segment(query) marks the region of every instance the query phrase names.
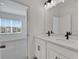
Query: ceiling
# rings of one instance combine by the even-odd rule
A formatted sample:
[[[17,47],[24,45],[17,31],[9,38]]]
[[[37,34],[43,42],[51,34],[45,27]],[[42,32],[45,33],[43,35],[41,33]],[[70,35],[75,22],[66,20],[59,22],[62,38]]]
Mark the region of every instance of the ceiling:
[[[40,5],[40,4],[44,6],[44,3],[48,0],[12,0],[15,1],[27,6]],[[78,2],[78,0],[65,0],[64,5],[65,5],[66,4],[70,4],[74,2]],[[61,2],[58,6],[58,7],[63,6],[63,4]]]

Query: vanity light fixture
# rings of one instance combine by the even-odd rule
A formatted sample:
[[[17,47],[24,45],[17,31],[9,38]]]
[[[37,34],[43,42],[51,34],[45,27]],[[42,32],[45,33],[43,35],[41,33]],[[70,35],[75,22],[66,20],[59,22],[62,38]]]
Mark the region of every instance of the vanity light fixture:
[[[49,0],[44,3],[44,7],[47,9],[52,8],[54,6],[55,6],[61,2],[64,3],[64,0]]]

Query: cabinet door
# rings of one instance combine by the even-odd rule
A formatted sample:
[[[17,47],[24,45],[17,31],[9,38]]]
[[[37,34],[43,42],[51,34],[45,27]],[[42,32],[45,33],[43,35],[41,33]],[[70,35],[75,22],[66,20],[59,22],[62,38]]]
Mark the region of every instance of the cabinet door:
[[[70,59],[60,53],[52,49],[53,47],[52,48],[48,47],[47,50],[47,59]]]
[[[27,59],[26,55],[27,57],[27,51],[26,46],[27,48],[26,44],[26,40],[16,40],[14,41],[8,41],[2,42],[2,45],[6,45],[6,48],[3,48],[1,51],[1,55],[2,59]]]
[[[2,50],[6,48],[6,46],[1,44],[0,42],[0,59],[4,59],[2,57]]]
[[[49,54],[47,55],[49,55],[51,51],[53,51],[59,53],[59,55],[61,55],[63,59],[64,59],[64,57],[67,59],[78,59],[78,55],[77,51],[75,51],[71,49],[66,48],[66,47],[54,44],[50,43],[48,43],[47,46],[47,50]],[[49,59],[49,58],[48,57],[48,59]]]
[[[0,50],[0,59],[1,59],[1,48]]]
[[[46,59],[46,49],[45,42],[41,41],[37,42],[36,40],[36,48],[35,55],[37,58],[38,59]]]

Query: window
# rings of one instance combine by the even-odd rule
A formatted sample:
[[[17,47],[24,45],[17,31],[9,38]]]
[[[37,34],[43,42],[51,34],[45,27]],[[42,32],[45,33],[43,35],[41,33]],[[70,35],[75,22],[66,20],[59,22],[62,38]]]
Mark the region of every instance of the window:
[[[0,32],[3,33],[10,33],[11,31],[11,24],[10,20],[6,19],[1,19],[1,31]]]
[[[21,30],[22,24],[20,20],[12,20],[12,31],[15,32],[21,32],[22,28]]]
[[[14,20],[10,19],[0,18],[0,33],[20,33],[22,30],[22,21],[21,20],[17,20],[13,19]]]

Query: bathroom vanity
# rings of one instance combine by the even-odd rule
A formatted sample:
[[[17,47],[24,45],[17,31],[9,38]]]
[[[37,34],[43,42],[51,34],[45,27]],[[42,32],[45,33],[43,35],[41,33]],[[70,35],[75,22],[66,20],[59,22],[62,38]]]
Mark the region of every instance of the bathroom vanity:
[[[69,1],[66,1],[62,4],[60,4],[45,11],[45,20],[44,24],[45,22],[44,26],[45,24],[44,28],[45,26],[44,30],[45,29],[44,31],[45,35],[41,35],[35,36],[35,47],[36,45],[35,49],[36,47],[35,53],[35,57],[36,55],[37,59],[78,59],[78,36],[77,38],[78,32],[78,25],[77,27],[78,23],[77,14],[78,13],[77,8],[77,1],[71,1],[73,2]],[[52,32],[54,34],[51,34],[51,30]],[[69,36],[68,34],[69,31]],[[49,34],[46,34],[47,33]]]
[[[78,46],[78,41],[75,39],[66,40],[64,37],[63,39],[59,37],[53,37],[49,36],[51,37],[41,36],[36,36],[35,39],[35,47],[36,45],[35,50],[35,55],[37,58],[38,59],[78,59],[78,47],[77,44]]]

